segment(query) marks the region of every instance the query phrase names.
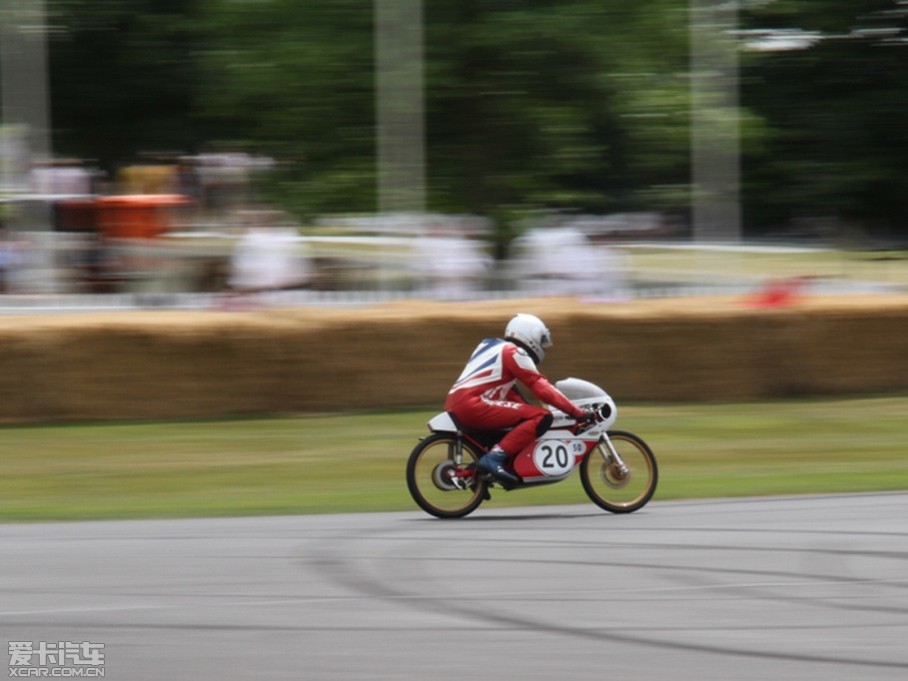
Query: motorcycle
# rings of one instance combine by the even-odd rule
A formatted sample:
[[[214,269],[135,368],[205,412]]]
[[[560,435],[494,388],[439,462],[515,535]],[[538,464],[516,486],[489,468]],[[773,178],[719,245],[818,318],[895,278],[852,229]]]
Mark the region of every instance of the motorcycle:
[[[631,513],[648,504],[656,489],[659,474],[656,459],[648,445],[634,433],[611,429],[617,418],[617,406],[605,390],[590,382],[575,378],[557,381],[556,387],[575,405],[590,412],[593,419],[583,424],[551,406],[553,422],[549,430],[519,453],[511,460],[512,470],[519,480],[515,485],[485,479],[475,470],[479,458],[503,436],[503,432],[477,431],[461,427],[448,412],[440,412],[427,423],[430,434],[421,439],[409,456],[406,472],[409,493],[422,510],[439,518],[462,518],[475,511],[483,502],[491,498],[491,490],[499,487],[508,491],[564,481],[577,467],[583,488],[590,500],[602,509],[615,513]]]

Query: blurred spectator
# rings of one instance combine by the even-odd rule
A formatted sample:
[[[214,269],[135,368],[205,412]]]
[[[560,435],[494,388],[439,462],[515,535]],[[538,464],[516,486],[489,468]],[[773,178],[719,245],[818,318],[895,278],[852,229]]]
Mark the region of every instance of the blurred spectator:
[[[124,273],[125,268],[121,260],[110,247],[107,239],[97,232],[86,233],[80,248],[73,257],[74,290],[78,292],[96,294],[117,292],[125,277]]]
[[[29,177],[29,190],[35,194],[46,196],[86,196],[92,193],[93,177],[91,172],[82,166],[81,162],[73,160],[62,160],[42,163],[38,163],[31,169]]]
[[[580,295],[624,299],[628,297],[626,278],[627,268],[619,251],[594,244],[580,231],[571,227],[534,229],[516,241],[515,245],[516,257],[514,262],[521,290],[534,295]]]
[[[247,226],[236,244],[231,258],[228,284],[231,290],[238,293],[253,293],[308,287],[312,279],[311,263],[302,241],[294,227],[288,225],[273,211],[247,214]]]
[[[12,290],[17,268],[24,264],[24,256],[21,245],[13,240],[12,236],[4,226],[0,225],[0,294],[8,293]]]
[[[248,204],[250,191],[252,173],[273,168],[274,160],[267,157],[253,156],[243,152],[204,153],[196,157],[196,171],[205,209],[215,216],[223,216],[232,211],[243,208]]]
[[[143,164],[128,166],[121,169],[117,174],[116,179],[121,192],[130,195],[169,194],[178,193],[179,181],[177,166],[170,164]]]
[[[202,189],[198,159],[192,156],[181,156],[178,162],[177,169],[178,193],[192,200],[193,202],[200,203],[202,199]]]
[[[461,299],[473,297],[481,288],[482,280],[492,263],[491,257],[483,251],[479,244],[453,229],[436,227],[428,234],[419,237],[416,241],[413,254],[415,271],[420,280],[422,292],[426,295],[441,299]]]

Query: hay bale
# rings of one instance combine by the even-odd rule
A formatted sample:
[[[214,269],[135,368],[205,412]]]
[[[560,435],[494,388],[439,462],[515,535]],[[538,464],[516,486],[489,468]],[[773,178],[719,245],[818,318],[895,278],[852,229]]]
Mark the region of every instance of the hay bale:
[[[556,340],[543,369],[552,380],[572,374],[601,384],[620,400],[750,400],[802,395],[857,394],[904,390],[908,385],[908,355],[904,351],[908,330],[908,296],[879,298],[810,299],[779,309],[748,308],[738,299],[724,298],[589,304],[569,298],[441,304],[412,301],[352,310],[315,308],[250,312],[143,312],[0,319],[0,419],[7,422],[87,420],[205,418],[244,414],[375,409],[404,406],[439,406],[479,338],[501,335],[506,321],[518,310],[539,314],[551,328]]]

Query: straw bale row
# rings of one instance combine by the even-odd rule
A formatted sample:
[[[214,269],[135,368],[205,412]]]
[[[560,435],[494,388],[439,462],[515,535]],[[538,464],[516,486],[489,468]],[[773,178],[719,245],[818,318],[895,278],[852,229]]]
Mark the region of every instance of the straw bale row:
[[[437,407],[479,339],[500,335],[508,318],[517,311],[533,312],[545,318],[556,338],[542,369],[552,379],[575,375],[603,385],[619,402],[751,400],[803,396],[848,395],[906,391],[908,381],[908,297],[807,300],[785,308],[755,309],[731,299],[604,303],[559,299],[465,303],[406,302],[351,310],[314,308],[249,312],[189,312],[117,313],[0,319],[0,422],[203,418],[256,414],[366,410],[408,406]]]

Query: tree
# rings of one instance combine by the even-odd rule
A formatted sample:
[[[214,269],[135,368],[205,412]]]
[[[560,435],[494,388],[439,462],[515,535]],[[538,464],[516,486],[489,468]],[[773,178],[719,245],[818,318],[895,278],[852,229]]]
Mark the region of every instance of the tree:
[[[137,152],[193,148],[206,136],[194,113],[194,99],[199,80],[193,55],[197,45],[197,27],[194,3],[177,0],[120,0],[115,3],[100,3],[89,0],[49,0],[48,7],[50,77],[55,149],[61,154],[97,159],[108,167],[133,159]]]
[[[793,222],[806,218],[827,218],[839,225],[838,230],[855,229],[880,238],[908,237],[908,176],[903,149],[908,148],[908,132],[904,125],[904,113],[908,108],[908,13],[903,3],[881,0],[827,0],[821,3],[803,3],[780,0],[746,16],[748,28],[770,29],[811,38],[798,49],[750,52],[744,72],[744,102],[773,131],[767,154],[759,163],[746,166],[746,207],[751,230],[790,230]]]
[[[687,133],[687,86],[684,78],[686,34],[671,11],[678,3],[664,2],[643,6],[631,3],[605,5],[588,1],[486,2],[479,0],[455,0],[433,3],[428,14],[430,67],[430,139],[432,194],[439,205],[495,216],[502,230],[498,240],[504,244],[510,236],[508,213],[539,209],[602,212],[645,207],[677,194],[673,190],[658,198],[652,188],[678,187],[686,182]]]
[[[375,175],[372,4],[370,0],[265,0],[241,3],[228,0],[203,0],[204,13],[211,19],[204,33],[203,49],[198,57],[203,76],[197,105],[206,121],[222,140],[239,140],[277,158],[281,164],[269,190],[273,198],[306,218],[329,212],[367,212],[375,209]]]
[[[678,188],[686,183],[686,30],[677,0],[659,0],[644,6],[623,4],[606,7],[591,0],[439,0],[426,4],[426,92],[429,201],[433,209],[495,216],[502,229],[499,239],[504,244],[510,237],[510,215],[540,208],[598,211],[648,206],[655,200],[677,209]],[[371,3],[358,0],[263,0],[254,4],[209,0],[204,5],[205,16],[216,17],[206,32],[202,105],[210,121],[291,160],[276,187],[302,214],[375,210],[374,96]],[[652,187],[672,188],[661,197]]]

